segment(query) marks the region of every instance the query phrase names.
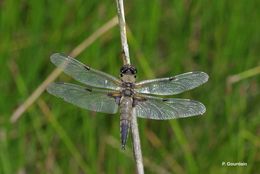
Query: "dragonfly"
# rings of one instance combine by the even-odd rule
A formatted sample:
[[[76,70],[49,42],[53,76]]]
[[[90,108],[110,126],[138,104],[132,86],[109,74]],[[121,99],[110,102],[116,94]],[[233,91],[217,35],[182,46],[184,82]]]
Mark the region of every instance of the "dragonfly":
[[[207,82],[209,77],[206,73],[198,71],[184,73],[176,76],[140,81],[142,82],[136,82],[137,69],[132,65],[123,65],[120,70],[120,78],[117,78],[104,72],[92,68],[71,57],[61,53],[56,53],[50,56],[51,62],[72,78],[84,84],[84,86],[69,83],[59,82],[53,82],[47,87],[47,91],[51,94],[81,108],[93,111],[111,114],[120,113],[120,126],[121,148],[124,149],[126,144],[131,121],[133,115],[133,111],[135,111],[135,116],[141,118],[160,120],[164,120],[201,115],[205,113],[206,107],[201,103],[197,101],[188,99],[170,98],[166,96],[178,94],[197,87]]]

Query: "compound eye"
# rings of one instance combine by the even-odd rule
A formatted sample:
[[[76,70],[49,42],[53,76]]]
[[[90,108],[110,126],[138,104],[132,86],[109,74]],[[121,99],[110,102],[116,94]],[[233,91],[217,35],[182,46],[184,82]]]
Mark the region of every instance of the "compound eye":
[[[130,67],[129,70],[131,73],[131,74],[135,74],[135,69],[132,67]]]
[[[123,66],[120,70],[121,73],[125,74],[128,70],[129,68],[127,66]]]
[[[134,75],[135,73],[136,75],[137,71],[135,67],[131,67],[131,70]]]
[[[123,77],[123,74],[121,72],[120,76]]]

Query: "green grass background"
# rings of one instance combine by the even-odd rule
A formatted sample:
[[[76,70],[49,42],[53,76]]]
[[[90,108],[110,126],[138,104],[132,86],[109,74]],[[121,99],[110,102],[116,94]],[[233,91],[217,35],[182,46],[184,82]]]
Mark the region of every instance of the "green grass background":
[[[201,101],[206,105],[207,111],[203,116],[169,121],[158,121],[138,119],[142,146],[143,156],[148,162],[145,166],[146,173],[177,173],[234,173],[247,174],[260,172],[260,118],[259,75],[245,79],[233,85],[229,92],[226,88],[226,81],[229,76],[259,66],[260,44],[260,0],[218,0],[214,1],[202,0],[145,0],[130,0],[125,2],[126,16],[127,22],[132,33],[129,37],[129,42],[131,61],[138,69],[138,80],[173,75],[195,70],[207,72],[210,77],[209,82],[194,90],[175,96],[182,98],[189,98]],[[54,68],[49,59],[50,55],[55,52],[68,53],[82,41],[116,14],[115,1],[52,0],[23,0],[2,0],[0,4],[0,155],[0,174],[27,173],[53,173],[57,174],[72,173],[135,173],[135,165],[131,151],[131,142],[129,138],[127,154],[121,150],[119,144],[119,115],[109,115],[82,110],[50,95],[46,91],[41,95],[40,99],[46,102],[51,112],[46,114],[35,102],[16,124],[10,124],[10,115],[32,92],[48,75]],[[92,67],[117,76],[122,63],[120,56],[121,47],[118,27],[114,27],[85,50],[77,59]],[[224,162],[247,162],[247,167],[224,167],[220,164]],[[62,74],[57,81],[73,82],[70,77]]]

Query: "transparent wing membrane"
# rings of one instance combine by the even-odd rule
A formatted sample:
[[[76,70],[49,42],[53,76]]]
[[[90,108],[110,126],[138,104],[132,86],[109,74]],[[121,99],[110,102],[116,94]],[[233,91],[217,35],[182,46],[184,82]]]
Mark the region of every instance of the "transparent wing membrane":
[[[56,53],[51,56],[51,62],[58,67],[63,69],[64,72],[72,77],[76,80],[90,86],[102,88],[106,88],[115,90],[119,90],[120,88],[121,81],[118,79],[110,75],[100,71],[91,68],[87,66],[73,58],[59,53]]]
[[[145,95],[143,100],[137,102],[137,105],[135,106],[136,114],[137,117],[152,119],[163,120],[172,119],[184,117],[188,117],[198,115],[202,115],[206,110],[205,106],[201,103],[197,101],[186,99],[181,99],[171,98],[163,99],[163,98],[147,96]]]
[[[62,99],[67,102],[88,110],[99,112],[114,114],[118,111],[118,104],[122,95],[128,95],[126,87],[123,87],[122,81],[106,73],[93,69],[70,57],[59,53],[51,55],[51,60],[57,67],[62,68],[64,72],[72,77],[76,80],[92,87],[87,87],[66,83],[53,83],[48,86],[47,91],[51,94]],[[207,74],[203,72],[190,72],[178,75],[172,77],[141,81],[127,87],[133,89],[134,108],[136,111],[136,116],[142,118],[163,120],[201,115],[206,111],[205,105],[197,101],[187,99],[167,98],[162,98],[149,95],[169,95],[178,94],[188,90],[190,90],[199,86],[206,82],[209,78]],[[133,97],[130,94],[129,97]]]
[[[135,91],[141,93],[147,94],[162,95],[169,95],[178,94],[183,92],[197,87],[204,83],[208,81],[208,76],[206,73],[202,72],[190,72],[178,75],[172,77],[155,79],[151,80],[146,80],[135,84]]]
[[[77,85],[66,83],[53,83],[48,86],[47,91],[51,94],[57,97],[61,98],[67,102],[73,104],[82,108],[97,112],[100,112],[113,114],[117,112],[118,110],[118,106],[115,101],[115,99],[107,95],[112,92],[114,92],[109,90],[93,89],[84,87]]]

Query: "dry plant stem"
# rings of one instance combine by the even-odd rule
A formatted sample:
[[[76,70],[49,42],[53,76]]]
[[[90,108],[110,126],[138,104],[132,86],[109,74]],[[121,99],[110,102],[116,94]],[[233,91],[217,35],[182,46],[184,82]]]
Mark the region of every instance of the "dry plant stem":
[[[154,173],[163,174],[178,173],[182,174],[185,172],[174,172],[176,171],[171,172],[166,169],[162,166],[158,165],[157,164],[152,161],[154,160],[152,160],[147,157],[143,156],[143,162],[144,166],[146,166],[150,171]],[[118,141],[118,139],[112,136],[108,135],[107,135],[105,140],[107,144],[116,149],[120,146],[120,141]],[[123,154],[132,159],[132,155],[131,151],[127,148],[123,151],[119,151]]]
[[[122,47],[123,57],[124,64],[130,64],[130,61],[129,50],[127,42],[126,27],[125,17],[124,8],[123,0],[116,0],[117,5],[117,9],[119,25],[120,29],[121,43]]]
[[[11,122],[14,123],[18,120],[25,111],[34,103],[45,90],[48,85],[53,81],[61,74],[62,70],[61,70],[57,68],[37,87],[37,88],[26,100],[26,101],[15,110],[11,117]],[[75,57],[79,55],[82,52],[97,39],[102,35],[108,31],[115,26],[118,22],[117,17],[113,17],[111,20],[106,23],[100,28],[96,31],[89,37],[87,38],[79,45],[74,49],[71,51],[70,56]]]
[[[139,174],[143,174],[144,173],[143,160],[142,156],[141,145],[140,140],[138,127],[137,120],[135,112],[135,109],[133,109],[131,124],[132,139],[133,145],[133,151],[136,164],[137,173]]]
[[[135,109],[134,108],[132,113],[131,128],[133,145],[134,158],[135,158],[137,173],[139,174],[143,174],[144,172],[142,155],[140,141],[139,133],[136,115],[135,113]],[[121,39],[122,48],[124,65],[129,64],[130,64],[130,59],[128,45],[127,43],[126,26],[124,11],[124,7],[123,0],[116,0],[117,6],[118,19],[119,23]]]

